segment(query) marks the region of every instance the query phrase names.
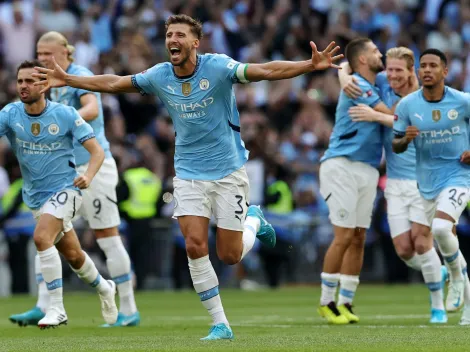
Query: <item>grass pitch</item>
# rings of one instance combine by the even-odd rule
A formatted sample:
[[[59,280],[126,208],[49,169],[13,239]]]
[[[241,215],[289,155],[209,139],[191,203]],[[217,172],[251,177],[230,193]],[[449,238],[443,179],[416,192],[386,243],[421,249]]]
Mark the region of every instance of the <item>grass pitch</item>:
[[[0,351],[225,351],[414,351],[470,351],[470,327],[457,326],[461,313],[449,315],[449,323],[439,326],[429,325],[429,294],[424,285],[401,286],[374,286],[360,285],[355,303],[361,322],[355,325],[341,326],[328,326],[316,313],[320,291],[319,287],[286,288],[275,291],[262,291],[250,292],[234,290],[221,290],[223,303],[235,335],[234,341],[200,342],[199,338],[207,335],[210,319],[194,292],[160,292],[137,294],[137,301],[142,319],[141,326],[133,328],[119,328],[107,329],[97,327],[102,324],[98,297],[92,293],[65,293],[65,302],[69,323],[56,329],[42,330],[33,326],[21,328],[9,322],[8,315],[26,310],[34,304],[34,299],[25,295],[0,300]]]

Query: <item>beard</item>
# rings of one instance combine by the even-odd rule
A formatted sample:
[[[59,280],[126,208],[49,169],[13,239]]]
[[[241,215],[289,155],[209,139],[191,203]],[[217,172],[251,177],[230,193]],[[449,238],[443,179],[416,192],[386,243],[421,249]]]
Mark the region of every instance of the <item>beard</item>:
[[[176,63],[171,62],[173,66],[182,66],[187,62],[190,57],[191,51],[189,48],[182,48],[180,52],[180,57],[179,59],[180,61]],[[170,54],[170,60],[171,58],[171,52],[169,52]]]
[[[384,70],[384,66],[382,62],[380,61],[378,61],[378,62],[374,64],[369,66],[370,70],[375,73],[379,73],[383,71]]]
[[[20,94],[20,99],[23,103],[27,105],[31,105],[37,102],[41,99],[41,95],[36,95],[38,96],[33,95],[29,95],[25,98],[21,97],[21,95]]]

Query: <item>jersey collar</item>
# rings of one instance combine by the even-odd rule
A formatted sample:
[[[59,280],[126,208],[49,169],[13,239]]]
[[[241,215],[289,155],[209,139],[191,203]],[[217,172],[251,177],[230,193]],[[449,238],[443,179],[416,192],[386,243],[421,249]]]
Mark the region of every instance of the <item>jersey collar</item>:
[[[424,95],[423,93],[423,89],[422,87],[420,93],[422,97],[426,102],[431,103],[438,103],[442,101],[445,97],[447,93],[448,89],[448,88],[446,85],[444,88],[444,92],[441,99],[432,101],[427,100]]]
[[[26,104],[23,104],[24,111],[26,115],[30,117],[37,118],[39,117],[48,109],[49,105],[49,101],[50,100],[46,99],[46,105],[42,112],[38,114],[31,114],[27,112],[24,106]]]
[[[177,79],[182,79],[180,80],[188,79],[192,77],[197,73],[200,66],[201,56],[199,55],[197,55],[197,60],[195,68],[192,74],[185,76],[179,76],[175,73],[173,65],[172,66],[172,71],[174,75]]]

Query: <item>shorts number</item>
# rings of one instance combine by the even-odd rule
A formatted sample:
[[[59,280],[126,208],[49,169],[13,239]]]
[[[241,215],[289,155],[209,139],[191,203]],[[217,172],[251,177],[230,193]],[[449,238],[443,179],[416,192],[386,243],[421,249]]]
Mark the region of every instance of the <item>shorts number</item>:
[[[234,197],[238,200],[237,203],[239,207],[239,210],[235,210],[235,218],[236,218],[241,222],[242,220],[241,215],[242,215],[244,211],[243,212],[243,207],[241,203],[242,203],[243,199],[243,197],[239,195],[237,195]]]
[[[100,199],[94,199],[93,204],[94,208],[95,206],[96,212],[95,210],[95,215],[98,215],[101,211],[101,203]]]
[[[65,192],[61,192],[59,193],[54,195],[50,198],[49,202],[52,203],[57,209],[57,205],[56,202],[60,205],[65,205],[68,199],[68,194]]]
[[[451,195],[449,198],[454,205],[454,207],[456,202],[460,207],[463,203],[462,198],[465,194],[464,192],[459,195],[457,199],[455,199],[456,193],[457,195],[457,191],[456,189],[453,189],[449,190],[449,192]]]

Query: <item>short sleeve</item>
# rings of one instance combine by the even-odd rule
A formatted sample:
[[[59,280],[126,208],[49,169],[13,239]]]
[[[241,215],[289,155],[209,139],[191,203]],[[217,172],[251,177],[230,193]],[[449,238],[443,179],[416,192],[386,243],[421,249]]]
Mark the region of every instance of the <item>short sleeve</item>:
[[[92,128],[78,113],[75,109],[71,108],[71,130],[74,138],[82,145],[85,141],[95,137],[94,132]]]
[[[405,135],[406,129],[410,124],[410,120],[407,112],[406,103],[405,101],[400,101],[397,106],[395,111],[393,127],[394,135],[397,137],[402,137]]]
[[[8,133],[9,129],[9,113],[8,113],[5,109],[5,108],[0,111],[0,137],[5,135]]]
[[[355,99],[353,99],[354,104],[358,105],[359,104],[364,104],[369,106],[373,108],[379,103],[381,102],[380,96],[378,94],[376,90],[371,84],[367,82],[363,79],[361,79],[358,85],[362,92],[363,92],[362,95]]]
[[[157,95],[158,75],[159,71],[162,67],[161,63],[154,66],[137,74],[131,76],[131,80],[134,87],[139,91],[141,95]]]
[[[216,54],[216,64],[218,68],[222,73],[224,78],[234,83],[250,83],[246,77],[246,71],[249,64],[243,64],[239,62],[224,54]]]

